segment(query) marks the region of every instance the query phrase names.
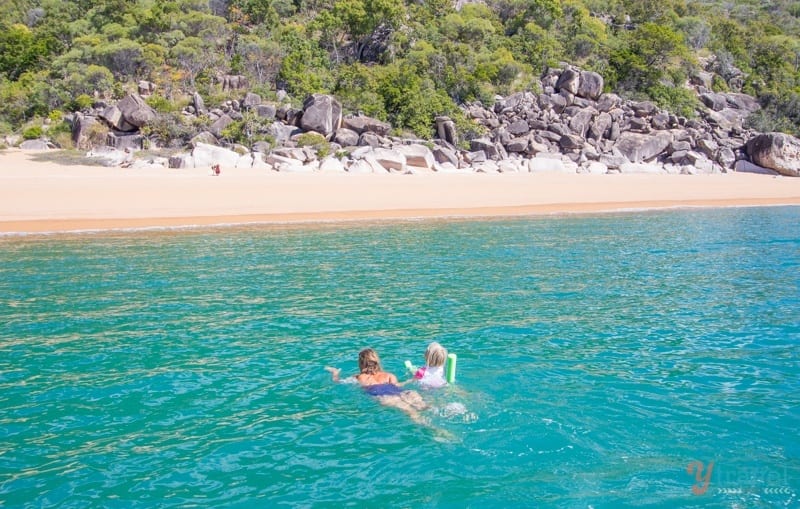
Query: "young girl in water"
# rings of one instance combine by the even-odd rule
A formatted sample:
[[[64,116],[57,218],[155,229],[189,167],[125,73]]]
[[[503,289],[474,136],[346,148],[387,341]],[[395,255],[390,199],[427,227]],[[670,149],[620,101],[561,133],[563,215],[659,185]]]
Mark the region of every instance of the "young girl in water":
[[[370,347],[360,351],[358,360],[360,373],[353,377],[369,395],[376,397],[381,404],[394,407],[404,411],[416,422],[424,422],[419,412],[429,407],[417,391],[403,389],[398,383],[397,377],[391,373],[383,371],[377,352]],[[331,373],[333,381],[339,382],[341,369],[329,367],[324,368]]]
[[[415,380],[424,388],[439,388],[447,385],[444,374],[444,368],[447,357],[447,350],[437,342],[431,342],[428,346],[424,354],[426,365],[420,368],[415,372],[413,380]]]

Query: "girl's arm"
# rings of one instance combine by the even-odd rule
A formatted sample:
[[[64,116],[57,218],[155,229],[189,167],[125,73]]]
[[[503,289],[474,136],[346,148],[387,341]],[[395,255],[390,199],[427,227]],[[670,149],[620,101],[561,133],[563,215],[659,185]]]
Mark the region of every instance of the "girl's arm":
[[[323,368],[331,373],[333,382],[342,383],[359,383],[358,379],[356,375],[344,378],[340,378],[341,369],[338,368],[328,367]]]
[[[325,367],[325,370],[331,373],[332,377],[333,382],[339,382],[340,380],[340,375],[341,369],[332,367]]]

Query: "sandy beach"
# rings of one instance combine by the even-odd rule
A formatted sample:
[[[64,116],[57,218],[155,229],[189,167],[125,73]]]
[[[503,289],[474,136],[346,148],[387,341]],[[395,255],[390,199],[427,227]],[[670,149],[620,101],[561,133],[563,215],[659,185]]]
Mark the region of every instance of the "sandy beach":
[[[800,205],[800,179],[743,173],[707,175],[660,175],[652,174],[604,175],[545,173],[529,174],[357,174],[337,173],[289,174],[261,170],[222,168],[221,176],[211,176],[209,169],[130,169],[67,165],[46,162],[35,152],[8,150],[0,152],[0,233],[39,232],[61,232],[82,230],[228,224],[262,222],[269,223],[449,217],[487,217],[704,206],[708,207],[786,205]]]

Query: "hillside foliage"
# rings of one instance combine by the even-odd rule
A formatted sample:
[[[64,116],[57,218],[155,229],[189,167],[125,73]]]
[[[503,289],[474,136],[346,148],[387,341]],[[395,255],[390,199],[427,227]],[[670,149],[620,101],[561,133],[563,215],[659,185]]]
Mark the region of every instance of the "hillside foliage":
[[[299,105],[309,93],[331,93],[341,100],[346,112],[362,112],[424,137],[431,136],[434,116],[448,114],[458,118],[460,104],[476,101],[492,105],[495,96],[533,88],[546,68],[570,63],[605,76],[607,90],[632,99],[651,99],[670,111],[690,111],[694,101],[681,87],[699,70],[713,70],[715,91],[739,91],[757,96],[764,107],[752,120],[756,129],[800,133],[800,1],[598,0],[493,0],[455,5],[452,0],[8,0],[0,4],[0,132],[20,131],[29,123],[52,116],[53,112],[78,111],[94,99],[121,98],[143,80],[155,83],[160,109],[179,108],[194,91],[213,103],[238,93],[221,91],[221,75],[245,75],[250,89],[269,98],[284,90],[292,102]]]

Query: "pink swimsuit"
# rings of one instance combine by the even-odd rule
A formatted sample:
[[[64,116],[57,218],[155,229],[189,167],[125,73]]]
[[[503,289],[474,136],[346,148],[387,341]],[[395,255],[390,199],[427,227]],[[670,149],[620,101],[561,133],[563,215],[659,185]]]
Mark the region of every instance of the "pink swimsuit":
[[[444,377],[444,371],[443,367],[437,367],[423,366],[416,371],[414,377],[420,384],[423,388],[438,388],[447,385],[447,383]]]

